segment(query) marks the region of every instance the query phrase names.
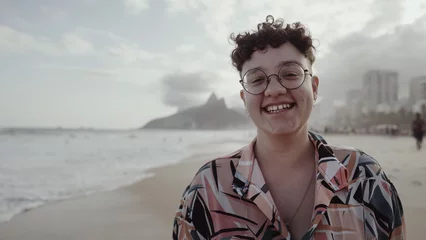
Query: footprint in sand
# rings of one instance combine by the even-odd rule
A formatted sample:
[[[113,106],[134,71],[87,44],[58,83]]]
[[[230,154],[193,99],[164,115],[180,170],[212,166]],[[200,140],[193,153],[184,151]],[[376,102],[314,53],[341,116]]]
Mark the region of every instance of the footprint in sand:
[[[412,185],[417,186],[421,186],[422,184],[423,183],[417,180],[413,180],[415,181],[412,181]]]

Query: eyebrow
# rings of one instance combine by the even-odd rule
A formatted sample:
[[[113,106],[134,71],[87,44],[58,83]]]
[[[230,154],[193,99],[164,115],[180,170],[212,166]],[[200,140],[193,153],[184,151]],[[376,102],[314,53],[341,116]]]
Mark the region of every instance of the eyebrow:
[[[293,63],[300,65],[304,70],[306,70],[305,66],[300,62],[295,60],[288,60],[284,61],[281,61],[273,68],[278,69],[281,67],[286,64]],[[244,73],[244,75],[249,71],[255,69],[259,69],[265,72],[266,71],[264,67],[260,66],[259,66],[252,68],[248,70]],[[243,75],[241,71],[240,73],[240,77],[244,76]]]
[[[301,62],[294,60],[288,60],[286,61],[280,61],[277,65],[276,64],[274,68],[278,70],[278,68],[282,67],[284,64],[295,63],[300,65],[300,67],[301,65],[304,71],[306,69]],[[251,68],[244,73],[245,74],[249,71],[255,69],[259,69],[265,72],[266,71],[264,67],[260,66],[256,66],[258,67]],[[240,77],[242,77],[242,73],[240,73]]]
[[[303,64],[298,61],[294,60],[287,60],[285,61],[281,61],[273,68],[277,69],[281,67],[286,64],[293,63],[300,65],[303,69],[305,69],[305,65],[304,67]],[[265,71],[265,68],[261,66],[259,66],[252,69],[260,69],[264,71]]]

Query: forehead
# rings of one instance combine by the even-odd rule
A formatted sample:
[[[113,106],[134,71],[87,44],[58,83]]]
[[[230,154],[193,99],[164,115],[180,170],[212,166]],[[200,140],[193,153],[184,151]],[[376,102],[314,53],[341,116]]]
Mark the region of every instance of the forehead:
[[[264,50],[255,51],[252,55],[250,59],[243,64],[242,71],[242,75],[249,70],[255,68],[260,68],[265,71],[268,72],[274,71],[281,66],[282,61],[294,61],[300,63],[304,68],[308,68],[308,62],[306,57],[301,53],[290,43],[286,43],[277,48],[268,47]]]

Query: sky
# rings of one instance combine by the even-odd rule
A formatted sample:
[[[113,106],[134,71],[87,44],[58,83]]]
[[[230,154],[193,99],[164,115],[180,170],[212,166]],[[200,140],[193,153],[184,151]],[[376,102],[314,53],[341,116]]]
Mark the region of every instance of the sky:
[[[315,41],[317,60],[314,66],[314,72],[320,79],[320,94],[327,105],[339,99],[345,99],[345,92],[352,88],[361,88],[363,72],[373,68],[399,71],[400,97],[408,96],[408,84],[411,78],[426,74],[425,62],[426,50],[426,2],[421,0],[361,0],[357,1],[325,0],[321,1],[309,0],[290,1],[226,0],[43,0],[34,1],[14,0],[0,0],[0,127],[86,127],[123,129],[140,127],[153,118],[171,115],[179,109],[200,104],[207,100],[212,92],[225,99],[228,107],[243,107],[239,94],[238,72],[232,67],[230,56],[233,46],[229,40],[230,34],[253,30],[270,14],[289,23],[299,21],[308,27]]]

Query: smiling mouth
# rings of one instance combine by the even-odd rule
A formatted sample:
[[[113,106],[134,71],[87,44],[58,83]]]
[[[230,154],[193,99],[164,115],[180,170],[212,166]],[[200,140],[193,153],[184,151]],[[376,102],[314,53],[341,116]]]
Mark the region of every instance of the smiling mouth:
[[[277,113],[290,110],[296,106],[296,103],[287,103],[289,104],[284,104],[274,105],[268,106],[264,108],[262,108],[262,110],[270,114]]]

